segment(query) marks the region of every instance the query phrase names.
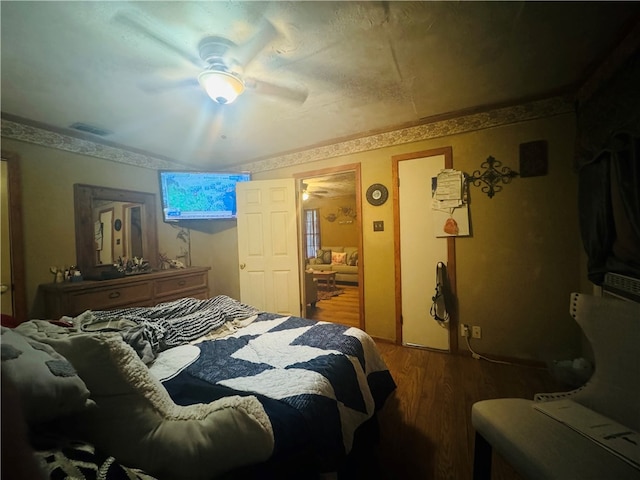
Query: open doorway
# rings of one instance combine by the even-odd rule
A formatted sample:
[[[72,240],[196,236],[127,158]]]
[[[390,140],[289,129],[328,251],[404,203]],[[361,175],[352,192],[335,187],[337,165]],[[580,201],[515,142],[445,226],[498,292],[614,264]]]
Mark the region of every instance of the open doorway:
[[[26,293],[22,221],[21,186],[19,155],[3,150],[1,154],[2,172],[0,176],[2,204],[2,239],[0,243],[2,247],[2,299],[0,303],[2,307],[2,313],[13,317],[20,322],[28,320]]]
[[[296,175],[301,206],[299,230],[301,234],[300,245],[301,256],[304,263],[303,283],[305,303],[304,316],[317,320],[339,323],[364,329],[363,268],[360,190],[360,164],[352,164],[333,168],[306,172]]]

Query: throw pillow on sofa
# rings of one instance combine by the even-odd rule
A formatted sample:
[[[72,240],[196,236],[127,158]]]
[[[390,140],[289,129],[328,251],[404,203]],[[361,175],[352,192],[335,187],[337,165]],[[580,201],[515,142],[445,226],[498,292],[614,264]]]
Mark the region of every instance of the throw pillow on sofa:
[[[359,252],[355,251],[353,252],[352,252],[348,259],[347,264],[350,266],[357,266],[358,264],[358,253]]]
[[[321,261],[316,261],[316,263],[321,264],[330,264],[332,260],[332,251],[329,249],[317,249],[316,259]]]
[[[332,252],[331,257],[331,264],[346,264],[346,256],[347,254],[343,252]]]

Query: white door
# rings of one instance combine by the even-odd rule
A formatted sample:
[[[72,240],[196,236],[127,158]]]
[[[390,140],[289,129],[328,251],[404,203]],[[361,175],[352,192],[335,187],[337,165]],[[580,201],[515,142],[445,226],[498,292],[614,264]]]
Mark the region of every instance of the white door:
[[[296,210],[295,179],[281,179],[244,182],[237,183],[237,200],[238,218],[237,222],[240,277],[240,301],[268,312],[289,315],[300,316],[301,311],[298,244]]]
[[[398,161],[400,248],[402,327],[403,344],[428,347],[434,349],[450,351],[449,331],[438,324],[430,315],[431,299],[435,293],[436,279],[435,269],[438,262],[447,263],[447,238],[436,238],[431,213],[431,193],[432,177],[436,177],[438,172],[445,167],[445,155],[435,155],[427,157]]]

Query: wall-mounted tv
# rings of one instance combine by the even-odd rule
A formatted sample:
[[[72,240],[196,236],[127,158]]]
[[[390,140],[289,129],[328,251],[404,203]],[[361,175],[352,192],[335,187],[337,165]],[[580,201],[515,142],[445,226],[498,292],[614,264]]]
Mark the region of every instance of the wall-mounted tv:
[[[160,191],[162,200],[163,220],[167,222],[177,222],[185,220],[232,219],[237,218],[236,203],[236,183],[250,180],[250,173],[186,171],[159,171]]]

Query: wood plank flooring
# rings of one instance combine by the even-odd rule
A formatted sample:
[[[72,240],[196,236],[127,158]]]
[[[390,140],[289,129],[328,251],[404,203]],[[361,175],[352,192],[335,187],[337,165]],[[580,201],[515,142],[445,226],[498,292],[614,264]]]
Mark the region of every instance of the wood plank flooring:
[[[342,290],[342,294],[318,301],[315,308],[307,306],[307,318],[322,321],[327,321],[341,324],[353,327],[359,327],[359,293],[357,285],[342,284],[338,284],[337,288]]]
[[[475,432],[471,423],[471,408],[474,402],[490,398],[511,397],[532,398],[535,393],[568,390],[556,382],[545,369],[497,364],[461,356],[377,342],[378,347],[397,384],[397,389],[379,413],[380,441],[374,458],[375,476],[369,474],[366,478],[410,480],[414,479],[457,480],[472,479],[473,449]],[[503,460],[494,453],[492,480],[514,480],[522,478]]]
[[[379,414],[380,440],[365,469],[355,477],[359,480],[463,480],[472,478],[473,450],[475,432],[471,423],[471,406],[477,401],[493,398],[509,397],[532,398],[535,393],[563,391],[569,389],[557,383],[544,368],[498,364],[463,356],[397,345],[377,340],[377,345],[397,385],[397,389],[387,401]],[[358,327],[358,290],[356,286],[338,285],[345,290],[341,295],[318,302],[316,308],[308,309],[308,318],[339,323]],[[494,454],[492,480],[523,480],[503,459]]]

